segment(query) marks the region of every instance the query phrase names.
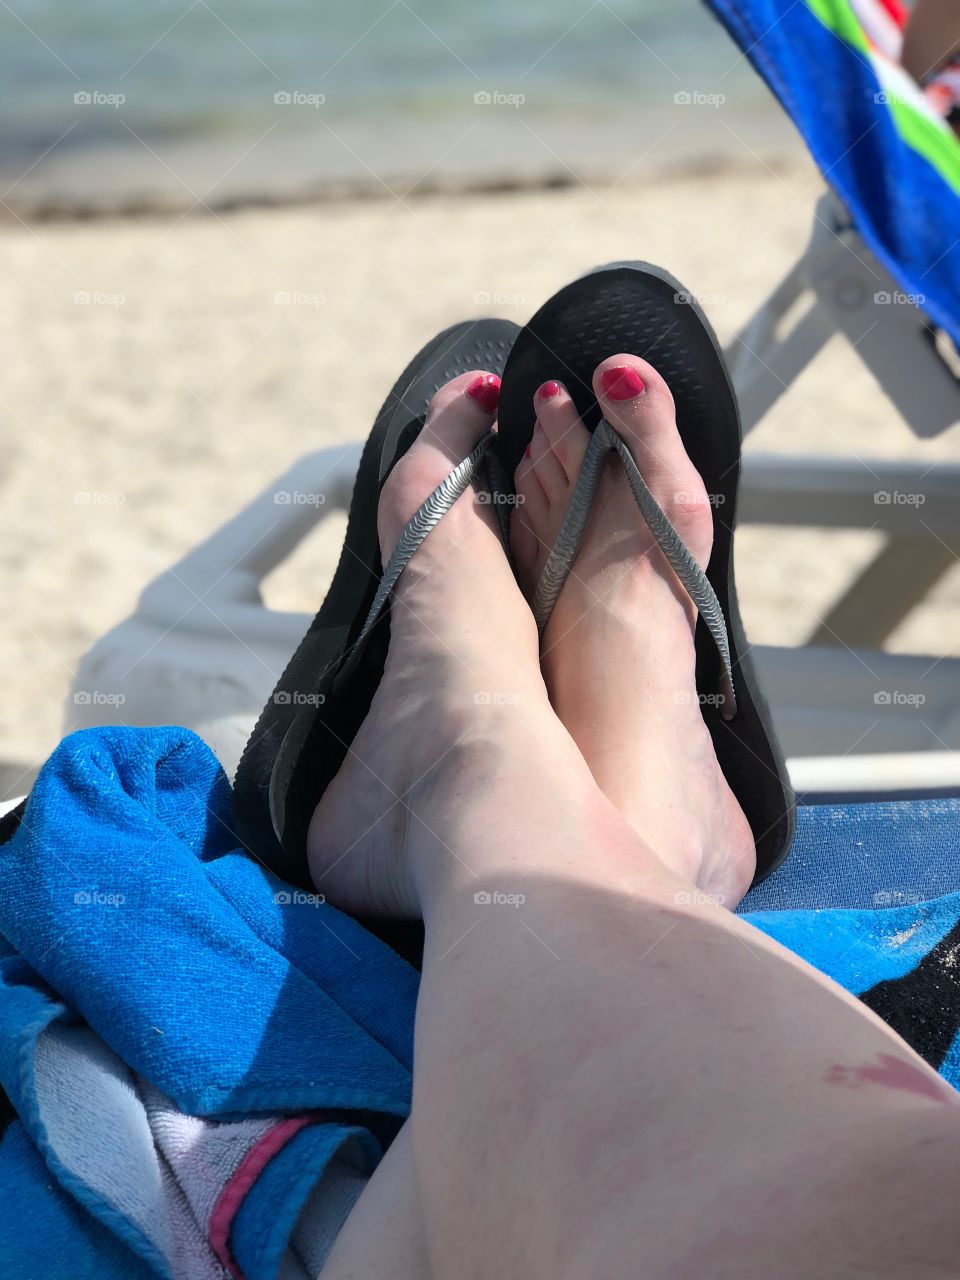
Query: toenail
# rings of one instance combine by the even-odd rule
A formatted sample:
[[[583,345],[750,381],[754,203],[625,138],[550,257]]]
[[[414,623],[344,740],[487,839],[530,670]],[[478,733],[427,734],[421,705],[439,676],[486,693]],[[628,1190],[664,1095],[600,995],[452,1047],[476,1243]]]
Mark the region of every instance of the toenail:
[[[525,449],[523,454],[524,458],[529,458],[531,454],[531,444],[528,443]]]
[[[497,407],[500,393],[501,381],[499,377],[492,374],[485,374],[479,376],[466,387],[466,394],[475,400],[487,413],[491,414],[495,412]]]
[[[643,392],[645,385],[642,379],[634,368],[626,366],[616,366],[603,371],[600,377],[600,381],[604,392],[612,399],[618,401],[624,401],[634,398]]]
[[[561,386],[557,381],[551,380],[542,384],[538,389],[536,393],[536,398],[543,399],[548,399],[556,396],[561,392]]]

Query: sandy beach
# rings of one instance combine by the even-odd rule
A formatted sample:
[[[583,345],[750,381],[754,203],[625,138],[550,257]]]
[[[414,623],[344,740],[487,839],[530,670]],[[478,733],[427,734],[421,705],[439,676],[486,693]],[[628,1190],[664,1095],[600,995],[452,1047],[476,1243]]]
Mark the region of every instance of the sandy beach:
[[[83,221],[8,221],[0,226],[0,259],[8,300],[2,319],[3,375],[2,592],[0,659],[6,678],[0,725],[0,761],[11,789],[20,770],[40,762],[58,740],[67,685],[81,655],[95,639],[131,611],[143,586],[235,512],[301,454],[321,444],[362,438],[401,366],[438,328],[467,316],[499,313],[521,321],[561,284],[595,263],[635,256],[663,263],[701,296],[722,339],[728,339],[791,264],[806,241],[821,179],[800,159],[785,165],[659,177],[636,170],[611,187],[343,201],[271,209]],[[750,449],[956,460],[959,435],[915,441],[848,346],[837,339],[747,441]],[[877,534],[749,530],[740,537],[738,571],[752,640],[802,644],[843,586],[880,546]],[[269,605],[312,612],[322,596],[342,534],[343,520],[333,516],[267,584]],[[960,624],[960,570],[957,566],[889,642],[893,650],[944,654]]]

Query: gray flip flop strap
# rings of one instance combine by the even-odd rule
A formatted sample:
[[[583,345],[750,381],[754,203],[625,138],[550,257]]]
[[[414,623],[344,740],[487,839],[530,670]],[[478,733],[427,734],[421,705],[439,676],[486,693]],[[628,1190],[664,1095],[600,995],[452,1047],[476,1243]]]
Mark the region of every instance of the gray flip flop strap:
[[[480,474],[484,473],[490,485],[489,492],[493,500],[502,537],[505,529],[504,521],[508,519],[507,504],[497,500],[499,480],[496,470],[489,465],[495,456],[487,453],[497,434],[490,431],[466,458],[454,468],[428,497],[403,529],[399,540],[384,569],[380,583],[363,628],[357,640],[358,647],[380,617],[401,574],[415,553],[429,534]]]
[[[697,609],[716,645],[721,660],[720,709],[724,719],[732,719],[736,711],[728,635],[721,607],[712,586],[667,516],[653,497],[625,441],[605,420],[601,420],[592,436],[562,524],[536,587],[531,607],[541,635],[545,628],[580,547],[609,451],[616,451],[622,462],[637,505],[657,544]]]

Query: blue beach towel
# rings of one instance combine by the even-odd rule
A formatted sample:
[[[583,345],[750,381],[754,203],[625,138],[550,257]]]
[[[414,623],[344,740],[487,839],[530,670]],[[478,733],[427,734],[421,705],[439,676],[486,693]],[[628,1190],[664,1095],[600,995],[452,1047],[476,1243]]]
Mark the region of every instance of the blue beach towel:
[[[0,1081],[16,1114],[0,1145],[0,1180],[17,1195],[0,1197],[0,1275],[12,1277],[181,1275],[199,1264],[180,1257],[185,1219],[202,1238],[196,1247],[211,1256],[209,1275],[274,1276],[300,1208],[335,1159],[368,1175],[409,1110],[417,973],[367,931],[316,897],[291,890],[241,852],[232,832],[230,787],[208,747],[186,729],[103,728],[76,733],[63,742],[40,772],[16,831],[1,848],[4,867],[0,922]],[[256,1185],[288,1147],[298,1153],[287,1181],[259,1199]],[[164,1169],[181,1151],[185,1164],[175,1189],[164,1186]],[[42,1258],[62,1262],[46,1270]]]
[[[0,938],[0,1082],[10,1102],[0,1149],[0,1273],[5,1279],[144,1280],[149,1276],[260,1280],[297,1275],[287,1250],[299,1218],[322,1182],[340,1209],[325,1226],[338,1225],[410,1108],[416,972],[356,923],[317,898],[284,885],[241,851],[233,833],[229,785],[207,746],[183,728],[99,728],[66,738],[41,771],[16,830],[4,830]],[[925,805],[803,808],[792,859],[745,902],[746,919],[815,964],[888,1018],[955,1085],[960,1084],[955,950],[960,944],[960,801]],[[796,905],[818,886],[846,909],[804,909]],[[916,901],[918,882],[940,895]]]
[[[948,127],[925,112],[919,89],[912,93],[907,78],[870,45],[851,0],[705,0],[794,121],[825,178],[843,201],[867,244],[912,298],[960,345],[960,142]]]

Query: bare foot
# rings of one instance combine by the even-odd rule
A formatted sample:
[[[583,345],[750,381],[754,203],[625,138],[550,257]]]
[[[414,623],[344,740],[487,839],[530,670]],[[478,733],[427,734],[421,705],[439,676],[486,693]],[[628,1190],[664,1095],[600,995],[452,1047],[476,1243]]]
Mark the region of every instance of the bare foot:
[[[695,679],[695,610],[640,516],[618,457],[611,455],[583,544],[542,639],[542,667],[553,706],[575,740],[602,791],[668,866],[732,908],[749,886],[755,869],[755,849],[749,826],[722,773],[701,714]],[[682,446],[669,388],[652,366],[632,355],[616,355],[603,362],[594,373],[594,390],[605,417],[628,443],[647,484],[702,567],[708,562],[713,536],[712,509],[702,481]],[[517,468],[515,484],[524,501],[513,516],[512,541],[525,592],[531,596],[560,526],[590,438],[565,387],[549,381],[535,395],[536,428],[528,453]]]
[[[469,489],[424,541],[401,576],[391,606],[391,636],[385,672],[369,712],[339,772],[317,806],[308,834],[309,863],[316,886],[349,911],[414,918],[421,913],[417,877],[432,874],[425,863],[449,860],[464,828],[481,825],[489,817],[490,781],[501,770],[516,770],[523,753],[532,764],[557,749],[578,755],[550,707],[539,668],[536,629],[505,554],[490,506]],[[405,525],[426,497],[491,428],[500,384],[494,374],[464,373],[436,393],[419,439],[396,467],[383,490],[378,516],[380,544],[386,562]],[[416,845],[418,866],[410,866],[410,847]]]

